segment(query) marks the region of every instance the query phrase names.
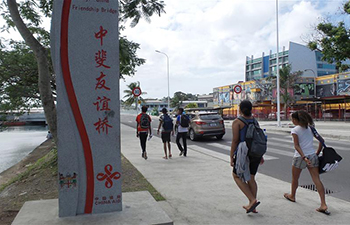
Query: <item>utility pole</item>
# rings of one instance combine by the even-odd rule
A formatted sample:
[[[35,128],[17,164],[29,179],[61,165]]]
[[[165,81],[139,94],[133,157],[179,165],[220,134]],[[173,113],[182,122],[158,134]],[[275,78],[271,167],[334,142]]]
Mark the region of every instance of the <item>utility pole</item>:
[[[278,0],[276,0],[276,24],[277,42],[277,47],[276,60],[277,66],[276,64],[277,76],[277,94],[276,92],[277,98],[277,126],[280,127],[281,127],[280,109],[280,81],[279,64],[279,33],[278,12]]]

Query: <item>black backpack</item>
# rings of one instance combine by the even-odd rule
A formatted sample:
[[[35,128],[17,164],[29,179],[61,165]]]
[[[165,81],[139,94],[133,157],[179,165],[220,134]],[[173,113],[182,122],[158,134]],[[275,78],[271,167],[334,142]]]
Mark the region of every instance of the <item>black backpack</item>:
[[[163,127],[164,131],[172,131],[173,129],[173,121],[170,117],[170,116],[166,114],[166,115],[163,116]]]
[[[140,127],[143,129],[149,129],[150,125],[150,123],[149,116],[147,114],[143,113],[141,116],[140,121]]]
[[[185,127],[183,128],[189,127],[189,121],[190,123],[188,116],[184,115],[181,115],[180,119],[180,123],[181,127]]]
[[[327,147],[323,138],[322,137],[313,126],[309,126],[316,139],[322,144],[324,148],[323,148],[322,152],[323,152],[322,156],[319,156],[319,174],[320,174],[331,171],[337,168],[339,164],[339,163],[342,159],[342,157],[331,147]]]
[[[242,121],[247,127],[246,135],[245,137],[245,141],[249,150],[248,155],[254,157],[261,157],[266,153],[267,149],[267,142],[265,134],[254,117],[253,122],[249,122],[243,117],[239,117],[238,119]]]

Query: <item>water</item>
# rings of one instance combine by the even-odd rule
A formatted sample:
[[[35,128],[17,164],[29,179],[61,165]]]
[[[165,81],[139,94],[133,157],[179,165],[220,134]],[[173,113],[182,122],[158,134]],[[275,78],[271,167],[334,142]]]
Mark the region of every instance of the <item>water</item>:
[[[47,131],[47,127],[43,126],[19,126],[17,127],[10,127],[3,131],[0,131],[0,173],[14,165],[20,161],[38,146],[44,141],[46,140]]]

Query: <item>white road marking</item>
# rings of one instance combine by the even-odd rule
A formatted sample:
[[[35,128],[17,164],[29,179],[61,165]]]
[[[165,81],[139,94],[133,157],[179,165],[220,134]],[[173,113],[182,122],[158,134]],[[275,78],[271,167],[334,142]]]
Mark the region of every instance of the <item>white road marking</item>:
[[[272,145],[278,144],[277,145],[279,146],[286,147],[286,145],[281,144],[273,142],[270,141],[272,140],[285,142],[290,144],[291,148],[293,148],[294,144],[293,140],[289,139],[289,141],[287,138],[287,140],[279,138],[274,137],[270,137],[269,139],[268,137],[268,145],[272,143]],[[350,146],[349,148],[343,147],[338,147],[335,142],[329,141],[329,143],[326,139],[326,144],[331,147],[332,147],[336,150],[350,151]],[[313,142],[315,149],[317,149],[318,145],[318,141],[315,139]]]
[[[194,145],[192,145],[188,147],[190,148],[188,149],[198,150],[196,151],[202,152],[206,154],[211,155],[217,158],[219,158],[223,160],[228,161],[229,160],[229,156],[224,153],[216,152],[207,148],[202,147]],[[209,143],[206,145],[218,147],[222,149],[223,146],[225,150],[226,149],[230,147],[217,143]],[[277,157],[271,156],[265,153],[264,158],[267,161],[271,160],[280,159]]]
[[[273,153],[286,156],[291,157],[295,156],[294,155],[294,152],[290,152],[281,150],[274,148],[268,146],[267,151],[267,153]]]
[[[223,149],[227,149],[230,150],[230,146],[225,145],[220,143],[209,143],[205,144],[207,145]]]

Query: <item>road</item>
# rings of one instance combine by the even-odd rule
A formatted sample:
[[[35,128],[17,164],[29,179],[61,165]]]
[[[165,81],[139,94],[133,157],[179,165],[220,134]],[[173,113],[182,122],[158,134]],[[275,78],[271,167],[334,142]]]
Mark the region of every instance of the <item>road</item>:
[[[265,164],[259,167],[259,172],[283,181],[290,182],[291,180],[291,164],[294,151],[291,135],[282,133],[270,133],[267,129],[268,139],[268,148],[264,158],[265,158]],[[333,147],[342,156],[344,160],[336,170],[321,175],[321,179],[327,191],[331,196],[345,200],[350,202],[350,181],[349,177],[350,165],[344,161],[350,157],[350,142],[335,140],[329,140],[326,138],[327,145]],[[194,142],[188,139],[188,156],[191,155],[190,151],[192,150],[209,152],[208,150],[229,156],[232,137],[232,132],[230,124],[225,123],[226,133],[223,139],[219,141],[215,138],[207,138]],[[304,170],[301,175],[299,182],[299,186],[309,186],[313,184],[310,176],[307,170]],[[133,115],[122,115],[121,120],[123,124],[133,127],[136,127],[135,116]],[[156,130],[158,126],[158,121],[152,121],[153,134],[156,135]],[[314,142],[315,147],[318,146],[316,139]],[[172,138],[172,142],[175,142],[175,138]],[[178,150],[174,148],[174,153]],[[160,150],[162,148],[160,142]],[[230,160],[228,156],[226,160]],[[287,193],[289,190],[285,190]]]

